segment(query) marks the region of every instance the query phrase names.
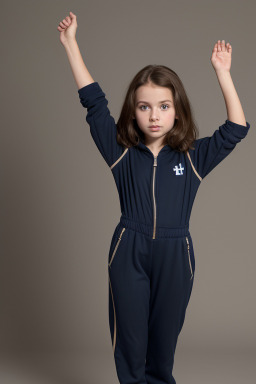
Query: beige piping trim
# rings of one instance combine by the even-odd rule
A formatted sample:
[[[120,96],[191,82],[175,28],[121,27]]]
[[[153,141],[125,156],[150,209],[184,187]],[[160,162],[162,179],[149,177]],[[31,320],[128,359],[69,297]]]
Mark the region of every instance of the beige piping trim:
[[[191,278],[190,279],[194,278],[193,277],[193,272],[191,262],[190,256],[189,243],[188,237],[186,237],[187,246],[187,250],[189,262],[191,274]]]
[[[111,259],[109,263],[109,267],[110,267],[114,257],[119,246],[123,233],[124,232],[126,228],[124,227],[123,227],[117,242],[111,258]]]
[[[110,169],[112,169],[122,158],[126,153],[128,150],[128,148],[126,148],[122,155],[118,158],[116,162],[110,166]]]
[[[115,310],[114,301],[112,289],[110,278],[110,275],[109,277],[109,281],[111,293],[113,306],[114,314],[114,328],[113,343],[113,353],[115,352],[116,338],[116,314]]]
[[[192,162],[189,152],[188,151],[186,152],[189,159],[192,167],[195,173],[199,179],[201,181],[202,181],[202,177],[200,177],[200,176],[197,172]]]

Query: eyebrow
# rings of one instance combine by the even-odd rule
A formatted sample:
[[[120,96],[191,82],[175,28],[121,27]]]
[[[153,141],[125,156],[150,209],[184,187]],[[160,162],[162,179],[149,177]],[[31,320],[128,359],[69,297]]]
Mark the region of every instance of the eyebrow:
[[[145,101],[138,101],[136,105],[138,105],[140,103],[151,104]],[[159,101],[159,103],[163,103],[167,101],[171,102],[172,104],[172,101],[170,100],[162,100],[164,101]]]

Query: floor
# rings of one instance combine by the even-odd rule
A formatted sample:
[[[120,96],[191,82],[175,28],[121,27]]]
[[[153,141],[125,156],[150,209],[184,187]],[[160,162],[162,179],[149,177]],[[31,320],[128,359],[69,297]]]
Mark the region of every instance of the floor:
[[[90,356],[83,355],[75,356],[75,354],[68,356],[52,355],[40,356],[35,354],[32,356],[0,356],[0,383],[7,384],[115,384],[119,384],[116,374],[114,362],[112,355],[110,354],[91,353]],[[240,353],[236,351],[230,351],[226,352],[210,350],[194,351],[185,351],[183,350],[176,353],[173,373],[176,380],[177,384],[251,384],[255,383],[255,373],[256,351],[252,352],[248,351]]]

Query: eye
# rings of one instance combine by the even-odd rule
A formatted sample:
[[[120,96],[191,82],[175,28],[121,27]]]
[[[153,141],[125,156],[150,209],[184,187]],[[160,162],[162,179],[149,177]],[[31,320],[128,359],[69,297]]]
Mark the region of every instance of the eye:
[[[144,111],[145,109],[142,108],[144,107],[149,107],[145,105],[142,105],[138,108]],[[164,108],[164,110],[165,110],[169,109],[169,105],[167,104],[162,104],[163,107],[163,105],[167,107],[168,108]]]
[[[146,107],[148,106],[145,105],[143,105],[139,107],[139,109],[144,110],[146,110],[141,108]]]

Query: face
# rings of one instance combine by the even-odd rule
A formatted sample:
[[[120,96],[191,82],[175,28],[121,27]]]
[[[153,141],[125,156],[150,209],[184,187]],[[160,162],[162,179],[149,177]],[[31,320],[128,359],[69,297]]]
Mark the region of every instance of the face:
[[[145,145],[155,142],[162,143],[166,134],[171,130],[177,117],[175,111],[172,92],[169,88],[160,86],[151,83],[149,84],[140,86],[136,91],[135,98],[135,116],[138,126],[145,135]],[[156,130],[154,130],[149,127],[155,125],[160,127]]]

